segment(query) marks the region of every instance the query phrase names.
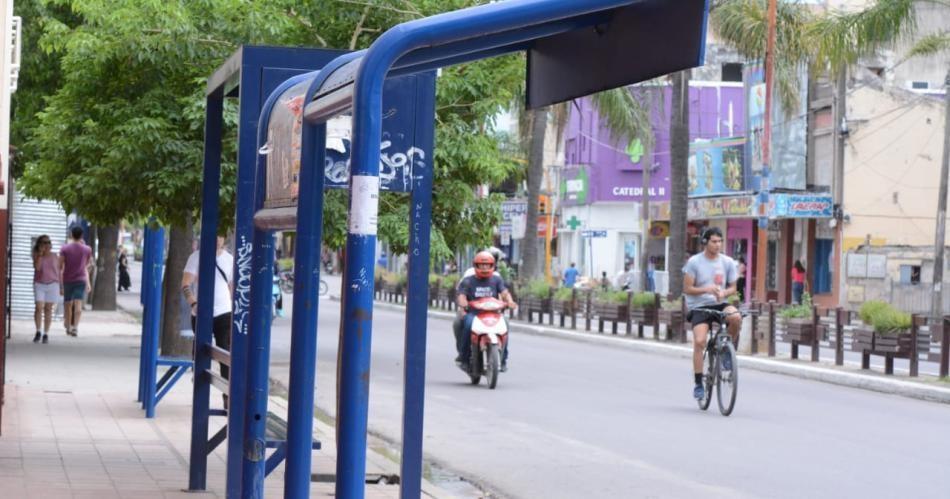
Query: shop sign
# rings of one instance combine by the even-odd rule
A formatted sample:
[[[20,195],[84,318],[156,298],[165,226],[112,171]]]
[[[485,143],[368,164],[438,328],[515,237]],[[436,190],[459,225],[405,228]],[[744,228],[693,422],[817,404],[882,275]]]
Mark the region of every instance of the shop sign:
[[[664,239],[668,237],[670,232],[670,226],[669,222],[659,222],[655,221],[651,223],[649,233],[650,237],[654,239]]]
[[[744,190],[745,182],[744,162],[745,142],[744,136],[711,140],[699,140],[690,144],[690,155],[688,161],[688,192],[689,196],[716,194],[729,194]]]
[[[771,196],[772,209],[770,215],[773,218],[831,218],[833,213],[833,201],[831,195],[811,194],[791,194],[773,193]]]
[[[501,210],[502,220],[499,225],[499,234],[503,239],[507,238],[522,239],[524,235],[525,220],[527,211],[527,204],[526,200],[520,199],[505,200],[501,204]]]
[[[540,215],[538,218],[537,229],[537,233],[538,237],[546,237],[547,233],[547,227],[552,215]],[[557,224],[558,220],[555,216],[554,223],[552,230],[552,239],[557,237]]]
[[[736,218],[749,218],[754,216],[756,204],[754,196],[741,196],[739,197],[725,197],[699,198],[689,199],[687,215],[689,219]]]

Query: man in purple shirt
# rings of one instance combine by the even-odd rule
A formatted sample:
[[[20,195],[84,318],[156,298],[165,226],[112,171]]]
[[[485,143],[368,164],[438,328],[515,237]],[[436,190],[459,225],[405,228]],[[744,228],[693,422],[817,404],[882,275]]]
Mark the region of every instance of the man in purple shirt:
[[[67,334],[71,336],[78,336],[78,325],[86,292],[90,290],[88,275],[88,269],[92,262],[92,249],[85,245],[82,239],[84,230],[79,226],[74,226],[71,230],[72,241],[61,248],[59,259],[59,267],[61,274],[61,293],[64,298],[64,323]]]

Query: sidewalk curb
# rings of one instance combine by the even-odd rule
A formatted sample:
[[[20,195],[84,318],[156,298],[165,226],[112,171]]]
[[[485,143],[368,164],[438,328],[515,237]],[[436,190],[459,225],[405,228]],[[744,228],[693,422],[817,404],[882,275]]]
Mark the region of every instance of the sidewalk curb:
[[[950,404],[950,388],[933,386],[870,374],[850,372],[814,364],[807,365],[794,361],[754,357],[744,354],[739,356],[739,364],[743,367],[762,372],[789,376],[814,381],[945,404]],[[641,352],[659,354],[681,358],[691,358],[692,352],[691,347],[674,344],[642,341],[626,336],[563,330],[553,327],[510,322],[512,331],[539,336],[552,336],[564,339],[589,343],[610,343]],[[455,313],[429,309],[429,316],[450,320],[454,318]],[[406,310],[402,305],[376,301],[375,306],[395,311]],[[338,297],[330,296],[335,301]]]
[[[389,474],[401,477],[401,471],[399,463],[393,461],[375,450],[368,444],[366,454],[367,462],[372,464]],[[314,433],[320,435],[322,445],[335,444],[336,428],[325,423],[318,418],[313,417]],[[435,498],[450,498],[455,497],[423,477],[421,487],[423,496]],[[288,401],[282,397],[275,395],[268,396],[268,402],[271,407],[277,407],[285,415],[288,410]],[[270,378],[270,384],[279,386],[285,394],[289,389],[281,382],[274,378]],[[384,439],[387,444],[391,443]]]

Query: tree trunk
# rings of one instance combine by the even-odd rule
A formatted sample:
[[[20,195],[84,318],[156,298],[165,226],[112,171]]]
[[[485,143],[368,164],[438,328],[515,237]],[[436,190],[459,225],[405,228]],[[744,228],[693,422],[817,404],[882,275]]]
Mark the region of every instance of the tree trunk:
[[[181,291],[181,282],[184,266],[191,252],[192,242],[192,225],[189,219],[184,227],[171,227],[167,259],[164,269],[163,286],[161,340],[161,352],[163,356],[174,357],[187,357],[192,355],[192,340],[181,337],[181,330],[190,328],[190,317],[182,317],[182,314],[189,314],[190,310],[181,306],[183,299]]]
[[[652,155],[646,154],[642,160],[643,167],[642,174],[641,221],[640,273],[639,288],[641,292],[647,291],[649,278],[648,274],[649,258],[648,247],[650,227],[649,205],[651,180]]]
[[[116,277],[118,234],[118,225],[113,225],[97,227],[97,253],[92,305],[94,310],[116,310],[116,302],[117,284]]]
[[[671,209],[670,234],[670,257],[667,267],[669,279],[669,292],[674,297],[678,297],[682,294],[683,284],[682,267],[685,263],[687,226],[689,134],[689,88],[690,70],[686,70],[672,74],[672,102],[670,128],[671,180],[671,193],[670,197]]]
[[[548,107],[532,111],[530,144],[527,177],[527,208],[525,230],[525,236],[522,242],[522,263],[519,273],[521,280],[526,281],[537,277],[540,273],[538,245],[538,208],[541,182],[544,171],[544,146],[548,117]]]

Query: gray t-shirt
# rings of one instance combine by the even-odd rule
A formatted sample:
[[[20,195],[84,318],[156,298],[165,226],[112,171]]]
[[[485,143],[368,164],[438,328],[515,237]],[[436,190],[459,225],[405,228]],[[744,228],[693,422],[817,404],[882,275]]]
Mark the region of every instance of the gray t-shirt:
[[[704,287],[714,283],[724,290],[737,281],[738,275],[735,262],[731,257],[720,253],[716,258],[711,260],[706,257],[704,251],[690,257],[683,269],[684,276],[688,274],[693,277],[695,287]],[[713,294],[707,293],[700,295],[693,295],[685,294],[687,308],[691,309],[702,306],[716,305],[720,303]]]

